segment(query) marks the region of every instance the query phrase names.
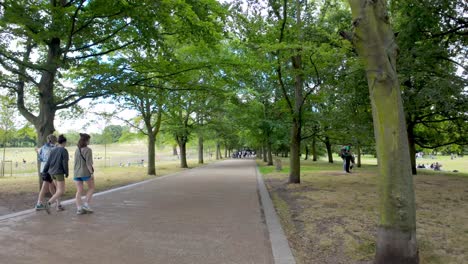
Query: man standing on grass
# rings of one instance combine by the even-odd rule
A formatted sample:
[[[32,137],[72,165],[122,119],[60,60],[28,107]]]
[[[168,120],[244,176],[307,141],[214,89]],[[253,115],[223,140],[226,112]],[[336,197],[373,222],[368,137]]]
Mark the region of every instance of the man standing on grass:
[[[353,158],[351,150],[351,145],[350,143],[344,146],[343,147],[340,152],[340,155],[343,160],[344,164],[343,165],[344,171],[347,173],[351,173],[350,170],[351,167],[352,169],[351,163],[353,159]]]

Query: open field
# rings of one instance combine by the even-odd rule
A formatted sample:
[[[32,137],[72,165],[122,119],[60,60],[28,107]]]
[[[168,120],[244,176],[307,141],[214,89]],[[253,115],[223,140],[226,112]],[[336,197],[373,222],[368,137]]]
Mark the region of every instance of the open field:
[[[377,166],[366,164],[361,168],[355,169],[353,174],[342,173],[342,163],[337,158],[335,164],[330,164],[324,161],[315,162],[309,161],[304,162],[300,185],[288,185],[287,180],[289,167],[285,166],[281,172],[275,172],[273,167],[261,167],[276,208],[298,263],[340,264],[345,263],[371,263],[375,252],[375,244],[376,226],[378,221]],[[448,157],[438,157],[437,160],[428,160],[424,163],[438,161],[451,170],[456,169],[464,173],[435,172],[430,170],[420,169],[414,179],[416,191],[417,215],[417,233],[420,250],[421,264],[459,264],[468,263],[468,158],[452,160]],[[365,158],[362,163],[376,164],[375,159]],[[288,164],[287,160],[283,160],[283,164]]]
[[[141,166],[142,159],[146,164],[147,158],[147,146],[142,143],[135,143],[131,144],[110,144],[106,146],[102,145],[92,145],[94,160],[96,168],[107,167],[124,166],[126,167]],[[6,148],[5,159],[6,161],[5,166],[5,176],[36,176],[37,166],[37,156],[34,148]],[[164,148],[156,148],[156,162],[177,161],[178,157],[172,155],[172,148]],[[76,146],[67,146],[70,156],[70,165],[73,165],[73,157]],[[188,159],[197,158],[195,149],[188,148]],[[205,155],[205,160],[209,161],[210,157],[207,152]],[[0,153],[0,157],[3,157],[3,149]],[[22,160],[26,161],[24,164]]]
[[[38,188],[38,180],[36,172],[33,171],[29,173],[19,174],[15,176],[8,176],[0,177],[0,215],[32,208],[35,204],[37,200]],[[153,178],[146,174],[146,167],[142,167],[137,158],[131,158],[131,154],[122,152],[120,155],[128,160],[136,160],[127,167],[126,163],[122,168],[118,164],[111,167],[108,164],[106,168],[103,164],[97,166],[95,175],[96,179],[96,190],[97,192]],[[179,162],[176,157],[169,157],[173,160],[156,161],[156,171],[157,177],[177,172],[182,170],[179,166]],[[72,176],[66,178],[66,191],[63,200],[74,197],[76,191]],[[196,160],[187,160],[191,168],[199,166]],[[205,163],[211,162],[208,158]],[[139,150],[135,148],[135,153]],[[72,171],[73,166],[69,167]],[[115,153],[111,155],[118,156]],[[95,147],[94,149],[100,150]],[[124,148],[118,148],[121,150]]]

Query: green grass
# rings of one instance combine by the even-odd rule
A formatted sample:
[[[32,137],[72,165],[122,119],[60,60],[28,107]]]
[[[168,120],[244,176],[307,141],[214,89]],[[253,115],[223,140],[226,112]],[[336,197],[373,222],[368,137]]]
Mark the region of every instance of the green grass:
[[[298,263],[370,263],[375,253],[375,239],[378,216],[377,168],[375,159],[365,157],[362,168],[357,168],[352,175],[343,173],[341,160],[332,165],[324,161],[315,162],[307,161],[302,163],[301,185],[287,184],[289,168],[285,165],[282,172],[277,172],[271,167],[260,167],[260,171],[263,173],[279,215],[284,226]],[[417,209],[417,233],[420,250],[421,264],[452,264],[464,263],[468,255],[468,192],[468,159],[450,160],[450,157],[440,157],[436,159],[446,167],[457,169],[463,173],[436,172],[428,170],[419,170],[419,175],[414,177]],[[283,164],[289,163],[285,158]]]

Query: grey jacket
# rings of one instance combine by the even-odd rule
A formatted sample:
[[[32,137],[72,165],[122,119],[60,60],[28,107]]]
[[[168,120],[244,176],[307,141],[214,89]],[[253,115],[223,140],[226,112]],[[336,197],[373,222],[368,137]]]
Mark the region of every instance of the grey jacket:
[[[68,165],[69,159],[69,155],[67,149],[63,147],[54,147],[50,152],[49,157],[44,167],[44,172],[48,172],[51,175],[64,174],[67,178],[69,174],[69,169]]]
[[[92,150],[88,147],[85,147],[80,149],[78,148],[76,149],[74,157],[74,176],[75,178],[82,177],[88,177],[92,174],[94,173],[93,162]]]

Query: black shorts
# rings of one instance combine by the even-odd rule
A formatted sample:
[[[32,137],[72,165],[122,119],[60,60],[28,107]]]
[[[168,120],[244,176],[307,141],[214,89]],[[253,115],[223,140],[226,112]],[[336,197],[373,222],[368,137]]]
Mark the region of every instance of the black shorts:
[[[47,182],[52,183],[53,181],[53,180],[50,174],[46,172],[42,172],[44,173],[41,173],[41,176],[42,180]]]

